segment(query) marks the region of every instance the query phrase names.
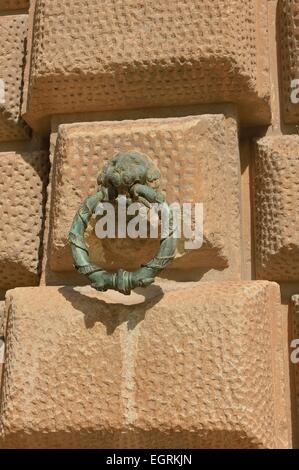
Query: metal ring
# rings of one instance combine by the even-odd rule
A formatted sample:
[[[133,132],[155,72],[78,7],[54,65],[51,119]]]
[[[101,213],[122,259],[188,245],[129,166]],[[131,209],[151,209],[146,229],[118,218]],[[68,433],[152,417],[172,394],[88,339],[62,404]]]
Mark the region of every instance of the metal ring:
[[[106,166],[98,179],[100,186],[94,195],[87,197],[76,213],[68,238],[72,251],[75,267],[79,273],[87,276],[93,288],[99,291],[105,291],[113,289],[128,296],[135,287],[145,287],[153,283],[157,275],[174,259],[176,251],[176,240],[173,213],[170,207],[164,203],[168,209],[169,221],[169,229],[168,236],[161,239],[159,250],[154,258],[134,272],[130,272],[120,269],[114,273],[110,273],[91,263],[88,250],[85,243],[84,235],[90,219],[95,212],[99,203],[105,201],[114,202],[121,188],[122,192],[126,191],[134,199],[144,203],[148,208],[153,203],[160,203],[164,200],[159,188],[160,173],[151,160],[145,155],[134,152],[117,154]]]

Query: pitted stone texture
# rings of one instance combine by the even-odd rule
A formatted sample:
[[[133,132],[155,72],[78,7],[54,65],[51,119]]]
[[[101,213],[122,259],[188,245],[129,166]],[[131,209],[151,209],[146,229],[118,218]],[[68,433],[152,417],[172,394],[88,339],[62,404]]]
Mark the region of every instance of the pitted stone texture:
[[[6,341],[6,351],[1,403],[1,427],[5,447],[179,448],[289,448],[289,424],[286,408],[286,373],[288,365],[282,341],[282,318],[279,302],[279,286],[266,282],[232,283],[202,283],[193,288],[184,287],[164,291],[156,286],[143,295],[135,293],[129,298],[110,291],[102,295],[89,288],[55,287],[23,288],[10,291],[7,297],[8,319]]]
[[[0,234],[0,289],[7,289],[20,286],[34,285],[38,284],[38,272],[40,243],[42,235],[43,210],[45,195],[45,186],[48,174],[48,160],[46,152],[33,152],[29,153],[6,153],[0,154],[0,191],[2,196],[0,202],[1,221]]]
[[[215,275],[227,276],[231,279],[240,279],[240,183],[239,156],[236,120],[222,115],[204,115],[193,117],[166,119],[153,119],[117,122],[83,123],[60,126],[58,136],[54,161],[51,213],[50,217],[51,231],[48,252],[51,271],[69,272],[74,270],[70,247],[67,242],[67,236],[74,216],[84,198],[95,191],[97,177],[105,162],[119,151],[141,151],[153,159],[159,168],[162,176],[161,185],[165,191],[168,203],[204,203],[204,246],[199,250],[185,250],[183,240],[179,241],[177,258],[171,266],[171,270],[195,270],[197,275],[213,275],[211,270],[215,270]],[[90,252],[91,259],[105,269],[115,270],[121,267],[128,270],[138,269],[142,263],[150,260],[158,250],[159,240],[99,240],[94,232],[95,218],[88,228],[86,239]]]
[[[0,0],[0,11],[13,10],[18,10],[27,9],[29,8],[30,0]]]
[[[1,387],[2,370],[2,365],[4,361],[4,350],[5,346],[4,341],[2,337],[0,337],[0,371],[1,375],[0,380],[0,385]]]
[[[293,335],[292,340],[295,339],[299,340],[299,295],[297,295],[292,297],[292,302],[293,312],[292,310],[293,318],[292,316],[293,322]],[[294,364],[295,384],[295,391],[296,421],[297,443],[299,443],[299,364]]]
[[[257,274],[259,279],[266,279],[278,281],[299,281],[299,242],[298,219],[299,195],[299,136],[278,136],[263,138],[256,143],[255,182],[255,222],[256,254]]]
[[[0,339],[3,335],[4,331],[4,313],[5,303],[4,301],[0,301]]]
[[[23,72],[25,45],[25,41],[27,25],[27,15],[5,15],[0,17],[0,78],[3,82],[0,83],[1,91],[4,83],[4,101],[1,92],[0,109],[0,141],[19,140],[26,138],[25,124],[20,117],[20,112]]]
[[[165,0],[159,3],[152,0],[137,2],[133,0],[86,0],[80,4],[80,10],[70,2],[36,0],[33,28],[33,45],[27,104],[24,108],[26,119],[36,131],[40,128],[43,118],[55,114],[204,103],[233,102],[240,104],[242,119],[252,123],[269,123],[270,119],[268,99],[269,91],[269,79],[267,57],[267,0],[216,0],[212,1],[178,0]]]
[[[281,81],[283,100],[283,110],[285,123],[299,123],[299,105],[291,102],[291,98],[292,88],[291,84],[293,80],[299,79],[299,31],[298,27],[299,17],[299,4],[297,0],[282,0],[277,4],[279,5],[278,14],[280,30],[280,42],[279,47],[281,62]]]
[[[2,375],[2,371],[4,360],[5,345],[4,340],[4,317],[5,303],[4,301],[0,301],[0,391],[1,389]],[[0,443],[0,449],[1,447],[1,441]]]

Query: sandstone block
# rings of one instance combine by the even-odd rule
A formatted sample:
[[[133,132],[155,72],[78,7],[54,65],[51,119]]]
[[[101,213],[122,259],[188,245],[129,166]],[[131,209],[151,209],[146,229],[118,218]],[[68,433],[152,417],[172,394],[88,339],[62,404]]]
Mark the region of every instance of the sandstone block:
[[[0,389],[1,391],[2,373],[3,365],[4,361],[5,349],[5,345],[3,335],[4,337],[4,317],[5,303],[4,301],[0,301]],[[1,442],[0,444],[0,449],[1,447]]]
[[[278,285],[267,282],[202,283],[188,288],[184,285],[163,288],[155,286],[143,293],[135,293],[128,298],[111,291],[101,295],[90,288],[55,287],[21,288],[9,292],[7,298],[7,312],[6,351],[1,402],[1,430],[5,447],[158,448],[285,448],[290,446],[286,378],[288,360],[282,340],[282,319]]]
[[[5,350],[5,345],[4,341],[2,337],[0,337],[0,386],[1,388],[2,373],[4,360]],[[0,445],[1,447],[1,442]]]
[[[295,416],[297,439],[297,446],[299,443],[299,363],[294,364],[294,374],[295,378],[294,382],[295,394]],[[299,295],[295,295],[292,299],[292,314],[293,312],[292,318],[293,322],[292,335],[292,340],[299,340]],[[296,354],[296,358],[298,358],[298,354]],[[297,344],[297,349],[299,346]],[[294,350],[291,351],[294,352]]]
[[[5,307],[5,303],[4,301],[0,301],[0,389],[1,391],[2,371],[4,360],[5,347],[4,340],[4,317]],[[1,442],[0,444],[0,449],[1,447]]]
[[[29,8],[30,0],[0,0],[0,11],[13,10],[20,10]]]
[[[0,336],[0,372],[2,377],[2,365],[4,361],[4,355],[5,347],[3,339]],[[0,380],[0,386],[1,384],[1,378]]]
[[[2,337],[4,332],[4,317],[5,303],[4,301],[0,301],[0,337]]]
[[[281,65],[281,84],[283,113],[285,122],[290,123],[299,123],[299,104],[292,103],[291,97],[292,91],[295,87],[292,87],[292,80],[299,80],[299,38],[298,27],[299,5],[296,0],[283,0],[277,3],[279,6],[278,10],[279,26],[280,42],[279,46]]]
[[[204,246],[198,250],[186,250],[182,239],[178,244],[177,258],[171,266],[171,271],[184,271],[192,281],[199,277],[223,277],[239,279],[241,270],[240,251],[240,176],[238,143],[236,122],[233,118],[222,115],[204,115],[193,117],[166,119],[153,119],[117,122],[109,122],[83,123],[60,126],[56,147],[52,183],[52,201],[50,219],[50,234],[48,252],[50,270],[57,272],[69,272],[74,271],[70,248],[67,242],[67,236],[74,216],[80,204],[88,194],[95,192],[97,177],[104,163],[119,151],[131,150],[145,152],[157,163],[162,175],[162,184],[168,202],[193,203],[204,203]],[[157,251],[159,240],[99,240],[94,233],[95,218],[90,225],[87,232],[87,240],[92,260],[106,269],[113,270],[120,268],[135,270],[143,263],[150,260]]]
[[[36,152],[27,153],[0,153],[0,189],[1,193],[0,208],[1,216],[0,239],[0,289],[7,289],[19,286],[36,285],[38,281],[39,254],[43,223],[43,208],[45,200],[45,187],[48,175],[48,160],[46,152]]]
[[[255,225],[257,278],[279,281],[299,281],[299,243],[298,220],[299,192],[298,182],[299,172],[299,136],[279,136],[260,139],[256,144],[255,181]]]
[[[0,16],[0,141],[19,140],[26,138],[26,127],[24,122],[20,117],[20,113],[22,86],[26,31],[27,25],[27,15],[4,15]]]
[[[198,1],[190,0],[178,1],[168,0],[158,5],[155,1],[109,0],[100,3],[96,0],[87,0],[82,3],[79,10],[69,2],[39,0],[31,10],[31,16],[35,15],[30,34],[33,39],[30,70],[26,82],[26,102],[23,109],[26,120],[36,130],[47,130],[47,116],[56,114],[110,110],[131,109],[203,103],[232,102],[239,104],[241,119],[248,124],[270,123],[267,27],[267,0],[261,0],[230,0]]]

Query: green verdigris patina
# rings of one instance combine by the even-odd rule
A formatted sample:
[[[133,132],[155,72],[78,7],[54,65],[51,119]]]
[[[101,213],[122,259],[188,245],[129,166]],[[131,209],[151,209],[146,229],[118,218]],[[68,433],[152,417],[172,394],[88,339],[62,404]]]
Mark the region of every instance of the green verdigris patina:
[[[71,246],[75,267],[79,273],[87,276],[93,288],[99,291],[105,291],[112,288],[128,296],[135,287],[146,287],[153,283],[157,275],[174,259],[176,251],[176,239],[174,235],[174,218],[171,208],[165,203],[164,198],[160,190],[160,172],[149,157],[143,154],[135,152],[121,152],[114,156],[104,167],[98,178],[98,188],[96,193],[86,198],[75,215],[68,239]],[[115,273],[110,273],[91,263],[84,237],[85,231],[91,218],[99,204],[105,202],[115,203],[119,196],[126,196],[128,203],[133,202],[141,203],[148,207],[155,203],[162,204],[168,209],[169,227],[167,237],[161,239],[159,250],[154,258],[134,272],[130,272],[120,269]]]

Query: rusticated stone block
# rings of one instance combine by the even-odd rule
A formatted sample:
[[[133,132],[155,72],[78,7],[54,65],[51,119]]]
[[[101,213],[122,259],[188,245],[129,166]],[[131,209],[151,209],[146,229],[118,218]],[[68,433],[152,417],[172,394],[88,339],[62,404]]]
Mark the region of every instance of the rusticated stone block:
[[[48,174],[48,158],[45,152],[36,151],[29,153],[0,153],[0,191],[2,196],[0,202],[1,221],[0,234],[0,289],[7,289],[19,286],[36,285],[38,280],[39,253],[42,234],[43,216],[43,210],[45,195],[45,185]]]
[[[28,9],[30,2],[30,0],[0,0],[0,11],[13,10],[15,10]]]
[[[25,42],[27,23],[27,15],[12,15],[0,16],[0,141],[19,140],[26,138],[26,125],[20,117],[20,112],[23,72],[23,68],[25,48],[24,40]]]
[[[289,434],[287,375],[288,363],[283,337],[279,290],[278,285],[267,282],[203,283],[189,287],[183,285],[164,288],[154,286],[142,295],[135,293],[128,298],[111,291],[101,295],[88,287],[81,288],[65,287],[20,288],[9,292],[7,298],[8,319],[7,324],[5,365],[1,402],[1,429],[5,447],[152,448],[284,448],[290,447]]]
[[[4,301],[0,301],[0,391],[1,389],[2,373],[3,363],[4,361],[5,345],[3,337],[4,335],[4,315],[5,303]],[[1,441],[0,443],[0,449],[1,447]]]
[[[146,108],[150,107],[225,102],[233,102],[239,104],[241,117],[244,122],[258,124],[270,122],[269,99],[269,82],[267,56],[267,0],[213,0],[198,1],[190,0],[176,1],[168,0],[158,4],[152,0],[137,2],[130,0],[108,0],[100,3],[96,0],[85,0],[78,9],[69,2],[36,0],[36,7],[32,8],[31,15],[35,14],[31,34],[33,38],[31,67],[26,86],[28,91],[27,102],[23,109],[28,123],[36,130],[43,130],[46,116],[58,114],[95,111]]]
[[[299,189],[298,183],[299,175],[299,136],[277,136],[260,139],[256,144],[255,179],[255,216],[256,260],[258,278],[279,281],[299,281],[299,240],[298,223]]]
[[[295,414],[297,439],[297,445],[299,445],[299,365],[297,362],[293,367],[295,379],[294,381],[295,395]],[[293,317],[292,315],[293,325],[293,331],[292,340],[299,340],[299,295],[292,296]],[[296,359],[298,358],[299,354],[296,354]],[[298,351],[299,343],[296,348]],[[295,350],[290,351],[293,353]]]
[[[4,301],[0,301],[0,339],[3,335],[4,329],[4,313],[5,303]]]
[[[204,276],[209,279],[223,278],[240,279],[240,180],[237,126],[235,119],[221,115],[204,115],[202,116],[167,119],[152,119],[118,122],[109,122],[83,123],[60,126],[55,152],[52,191],[52,204],[50,218],[50,240],[48,248],[49,263],[51,271],[62,272],[74,271],[70,248],[67,242],[68,233],[74,216],[80,204],[87,195],[95,191],[97,177],[105,162],[119,151],[129,150],[140,151],[149,155],[161,170],[162,178],[161,186],[165,190],[168,203],[204,203],[204,244],[201,249],[185,251],[183,239],[178,244],[178,255],[170,269],[188,272],[189,280]],[[105,269],[114,270],[120,268],[135,270],[143,263],[150,260],[157,251],[159,240],[99,240],[94,233],[95,218],[88,228],[87,238],[91,259]]]
[[[284,118],[285,122],[290,123],[299,123],[299,104],[293,103],[291,99],[292,91],[299,86],[292,87],[292,80],[299,80],[299,31],[298,27],[299,23],[299,3],[295,0],[280,0],[279,3],[278,14],[280,30],[280,42],[279,47],[281,63],[281,84],[283,100],[282,99]]]
[[[4,359],[4,355],[5,347],[3,339],[0,336],[0,372],[2,377],[2,366]],[[1,385],[1,377],[0,379],[0,387]]]
[[[4,333],[4,315],[5,303],[4,301],[0,301],[0,389],[1,391],[2,371],[2,370],[4,359],[5,346],[3,337]],[[1,441],[0,443],[0,449],[1,447]]]

